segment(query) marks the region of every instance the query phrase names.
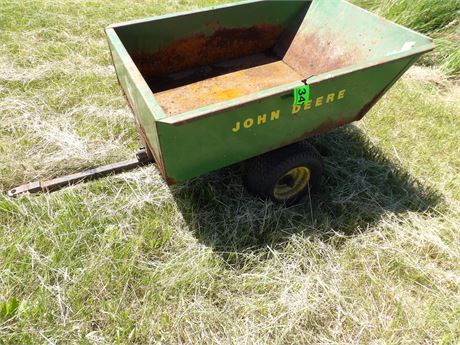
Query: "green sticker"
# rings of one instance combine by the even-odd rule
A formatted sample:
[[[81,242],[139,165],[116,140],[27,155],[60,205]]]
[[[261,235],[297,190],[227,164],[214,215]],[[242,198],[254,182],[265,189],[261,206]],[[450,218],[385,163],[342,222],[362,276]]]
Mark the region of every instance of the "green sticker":
[[[294,105],[301,105],[308,101],[309,100],[310,92],[310,86],[308,85],[304,85],[300,87],[294,89]]]

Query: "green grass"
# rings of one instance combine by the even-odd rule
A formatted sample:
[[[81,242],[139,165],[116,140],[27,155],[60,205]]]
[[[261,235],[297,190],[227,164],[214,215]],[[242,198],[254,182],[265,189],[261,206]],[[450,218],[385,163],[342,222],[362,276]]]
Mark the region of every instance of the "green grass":
[[[316,198],[288,209],[250,197],[242,188],[239,167],[231,167],[171,188],[167,187],[153,165],[50,194],[10,199],[0,194],[0,344],[146,344],[150,343],[299,344],[400,344],[457,344],[460,340],[460,86],[436,69],[417,66],[408,72],[361,122],[313,139],[325,160],[324,191]],[[137,131],[113,71],[103,30],[109,23],[211,4],[218,1],[156,1],[41,1],[0,3],[0,190],[4,191],[25,181],[56,176],[131,156],[137,146]],[[457,52],[448,44],[430,59],[440,67]]]
[[[376,0],[352,0],[353,3],[368,9],[400,24],[429,35],[434,38],[437,49],[422,60],[424,62],[429,65],[440,65],[444,73],[450,76],[458,78],[460,71],[460,1],[456,0],[390,0],[386,1]]]
[[[418,31],[429,34],[444,29],[448,25],[458,20],[460,4],[457,0],[447,0],[443,1],[433,0],[392,0],[386,1],[364,0],[356,0],[355,3],[362,6],[378,12],[389,19]]]

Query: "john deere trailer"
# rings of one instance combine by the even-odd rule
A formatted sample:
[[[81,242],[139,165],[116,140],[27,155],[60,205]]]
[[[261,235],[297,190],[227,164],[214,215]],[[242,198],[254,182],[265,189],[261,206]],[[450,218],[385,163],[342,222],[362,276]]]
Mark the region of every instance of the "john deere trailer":
[[[180,182],[238,162],[245,162],[245,184],[251,192],[289,203],[297,200],[320,183],[322,168],[321,156],[304,139],[360,119],[422,54],[435,48],[430,38],[385,20],[343,0],[312,0],[306,1],[249,1],[111,25],[106,32],[118,80],[132,109],[148,152],[169,184]]]
[[[343,0],[315,0],[311,1],[251,1],[113,25],[106,30],[118,78],[136,117],[142,137],[168,183],[176,183],[239,162],[244,161],[362,118],[377,101],[420,56],[433,48],[432,41],[426,37],[383,19]],[[316,152],[304,143],[267,155],[247,164],[246,185],[254,192],[267,195],[276,200],[290,201],[318,183],[322,165]],[[309,92],[309,97],[302,102],[294,103],[294,92]]]

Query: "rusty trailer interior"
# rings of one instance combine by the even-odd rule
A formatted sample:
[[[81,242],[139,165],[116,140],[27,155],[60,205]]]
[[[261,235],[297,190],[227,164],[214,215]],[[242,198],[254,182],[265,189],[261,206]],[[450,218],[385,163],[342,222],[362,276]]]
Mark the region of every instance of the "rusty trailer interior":
[[[140,24],[135,31],[130,27],[120,27],[115,30],[166,115],[171,116],[213,104],[304,79],[303,71],[297,68],[298,63],[292,64],[283,59],[286,55],[286,48],[293,39],[310,5],[310,1],[271,1],[266,3],[254,2],[239,6],[217,9],[210,13],[204,12],[197,13],[193,18],[189,16],[171,18],[167,21],[168,27],[163,29],[161,21]],[[166,36],[179,25],[181,32],[170,39]]]
[[[163,80],[154,77],[149,81],[155,97],[167,115],[171,116],[226,100],[240,97],[255,92],[303,79],[301,75],[276,55],[267,52],[236,59],[229,60],[180,72],[166,76]]]
[[[267,1],[265,2],[249,2],[243,6],[236,6],[197,13],[193,16],[176,17],[150,22],[117,27],[115,30],[166,115],[171,116],[213,104],[304,79],[311,75],[342,67],[355,61],[355,55],[349,54],[350,48],[344,49],[328,38],[317,39],[313,36],[309,37],[296,38],[300,28],[309,22],[305,20],[311,1]],[[305,50],[312,59],[306,59],[304,55]],[[334,53],[328,55],[328,49]],[[174,33],[179,29],[181,33]]]

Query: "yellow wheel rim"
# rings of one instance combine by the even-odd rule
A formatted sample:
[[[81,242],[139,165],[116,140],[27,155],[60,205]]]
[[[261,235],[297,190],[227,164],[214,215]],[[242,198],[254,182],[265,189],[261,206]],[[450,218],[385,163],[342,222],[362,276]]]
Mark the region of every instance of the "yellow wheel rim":
[[[309,182],[311,174],[310,169],[303,166],[294,168],[289,171],[278,180],[274,188],[273,194],[276,199],[281,200],[287,200],[293,197],[299,193],[306,188]]]

